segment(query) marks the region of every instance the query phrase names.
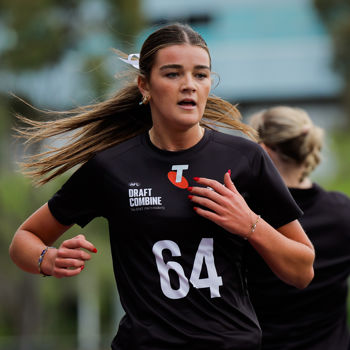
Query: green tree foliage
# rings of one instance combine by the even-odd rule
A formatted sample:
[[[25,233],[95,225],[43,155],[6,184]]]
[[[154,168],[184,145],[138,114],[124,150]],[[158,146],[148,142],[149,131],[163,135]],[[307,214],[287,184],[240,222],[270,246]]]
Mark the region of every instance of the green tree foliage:
[[[333,153],[336,159],[337,168],[331,181],[327,181],[325,185],[328,189],[340,191],[346,193],[350,198],[350,183],[349,179],[350,167],[350,161],[349,157],[350,151],[350,140],[348,136],[348,130],[344,129],[335,130],[330,134],[331,146]]]
[[[39,68],[44,64],[54,63],[58,62],[67,48],[73,45],[76,38],[74,25],[72,26],[79,5],[79,1],[52,1],[40,0],[32,2],[25,2],[17,0],[6,1],[2,0],[0,3],[0,8],[1,18],[8,32],[12,34],[12,43],[2,55],[2,64],[8,68],[16,71]]]
[[[101,15],[93,17],[91,22],[86,14],[86,3],[94,3],[90,1],[74,0],[59,1],[55,0],[41,0],[25,2],[18,0],[0,0],[0,18],[3,35],[7,43],[0,51],[2,68],[15,71],[34,70],[46,65],[58,63],[69,49],[76,50],[82,39],[93,32],[101,31],[123,40],[127,39],[129,44],[133,43],[134,37],[142,27],[142,20],[140,9],[139,0],[120,0],[116,1],[108,0],[99,2]]]
[[[317,10],[328,29],[333,39],[334,53],[334,67],[344,79],[345,84],[344,93],[344,98],[348,116],[350,120],[350,0],[314,0],[314,3]]]
[[[123,43],[125,43],[126,48],[131,48],[136,36],[144,27],[144,20],[141,14],[140,4],[140,0],[121,0],[117,1],[113,0],[108,0],[109,5],[113,13],[118,14],[111,20],[111,24],[113,28],[118,28],[118,32],[116,33]]]
[[[38,288],[32,277],[18,270],[14,265],[9,263],[8,248],[14,232],[18,226],[19,222],[23,221],[25,218],[36,205],[39,206],[39,193],[32,190],[28,181],[18,174],[2,171],[0,174],[0,243],[0,298],[3,302],[0,305],[0,348],[5,349],[7,346],[10,350],[12,344],[16,343],[18,349],[24,349],[23,339],[27,337],[36,330],[40,311]],[[28,349],[32,349],[28,341],[29,345]]]

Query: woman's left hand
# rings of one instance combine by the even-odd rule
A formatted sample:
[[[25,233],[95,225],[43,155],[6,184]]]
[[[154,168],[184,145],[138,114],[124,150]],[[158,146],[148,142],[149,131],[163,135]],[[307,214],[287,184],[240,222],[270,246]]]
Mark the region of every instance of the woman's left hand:
[[[192,193],[188,196],[192,202],[201,206],[202,208],[194,206],[194,209],[199,215],[212,221],[231,233],[246,237],[250,232],[253,223],[257,215],[251,211],[244,199],[237,190],[230,177],[230,171],[224,174],[224,185],[215,180],[204,178],[194,178],[199,184],[206,187],[189,187],[188,190]]]

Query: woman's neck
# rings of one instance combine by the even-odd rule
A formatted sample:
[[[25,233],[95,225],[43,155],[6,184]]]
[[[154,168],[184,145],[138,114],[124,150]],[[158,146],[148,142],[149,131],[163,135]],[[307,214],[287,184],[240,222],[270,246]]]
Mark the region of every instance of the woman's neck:
[[[308,177],[303,179],[300,183],[300,180],[302,177],[304,170],[305,169],[301,166],[288,166],[280,167],[282,166],[277,166],[278,169],[287,187],[292,188],[298,188],[302,189],[311,188],[312,186],[312,182]]]
[[[262,148],[266,151],[272,160],[279,172],[283,180],[287,187],[294,188],[299,188],[304,189],[312,187],[312,181],[307,177],[300,181],[304,174],[305,167],[303,164],[299,164],[293,161],[287,161],[282,158],[279,153],[275,151],[271,148],[267,146],[263,143],[261,143]]]
[[[173,132],[175,131],[170,132],[167,130],[162,130],[154,126],[149,130],[149,136],[151,141],[153,145],[160,149],[170,151],[178,151],[185,150],[192,147],[198,143],[202,138],[204,134],[204,128],[197,124],[197,125],[185,131]]]

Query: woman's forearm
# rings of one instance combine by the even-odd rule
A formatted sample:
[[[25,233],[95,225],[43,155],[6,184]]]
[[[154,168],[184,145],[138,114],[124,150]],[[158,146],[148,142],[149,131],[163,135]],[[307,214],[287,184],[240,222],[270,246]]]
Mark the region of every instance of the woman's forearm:
[[[38,264],[40,256],[42,252],[47,246],[38,236],[29,231],[19,228],[15,234],[9,249],[10,256],[13,261],[18,267],[27,272],[35,274],[39,274],[40,273]],[[43,273],[48,273],[48,264],[50,259],[53,252],[47,251],[42,261],[41,265],[41,269]]]
[[[278,231],[276,230],[263,220],[260,220],[254,232],[249,238],[249,242],[262,257],[276,275],[286,283],[301,289],[306,287],[311,281],[314,275],[313,264],[315,256],[314,248],[309,240],[303,236],[305,235],[301,229],[300,225],[295,222],[286,225]],[[297,241],[289,236],[299,236],[303,238]]]
[[[84,235],[80,234],[72,238],[63,241],[57,249],[50,248],[43,252],[46,247],[50,246],[66,231],[70,228],[70,226],[62,225],[54,218],[49,209],[47,204],[45,204],[28,218],[19,228],[15,234],[10,247],[10,255],[15,264],[25,271],[36,274],[41,273],[48,275],[52,275],[58,278],[65,277],[71,277],[77,275],[83,270],[85,262],[91,258],[90,252],[95,253],[98,251],[91,242],[87,241]],[[39,267],[39,257],[43,258]]]
[[[66,226],[59,223],[52,215],[47,204],[47,202],[22,223],[16,232],[11,243],[9,250],[10,256],[16,265],[25,271],[36,274],[39,273],[39,268],[38,264],[40,255],[45,248],[54,244],[54,242],[71,226]],[[52,271],[52,264],[55,257],[56,251],[55,249],[49,249],[43,258],[41,265],[42,273],[49,274],[50,268]]]

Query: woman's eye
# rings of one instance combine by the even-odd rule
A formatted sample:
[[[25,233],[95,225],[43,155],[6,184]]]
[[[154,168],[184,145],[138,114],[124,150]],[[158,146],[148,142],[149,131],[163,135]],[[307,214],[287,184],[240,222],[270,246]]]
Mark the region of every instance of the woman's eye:
[[[166,77],[173,78],[178,76],[178,73],[176,72],[170,72],[166,74]]]
[[[196,77],[200,79],[204,79],[207,78],[207,74],[203,73],[198,73],[197,72]]]

